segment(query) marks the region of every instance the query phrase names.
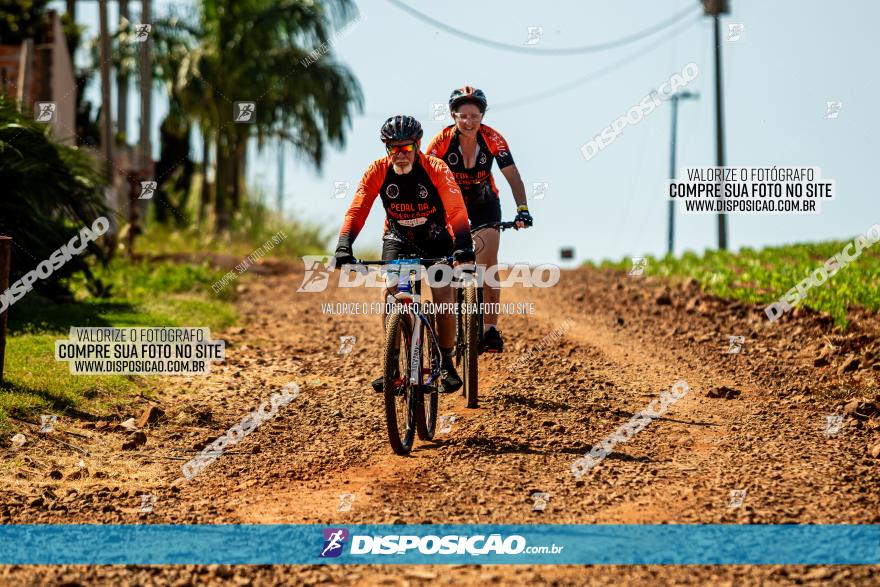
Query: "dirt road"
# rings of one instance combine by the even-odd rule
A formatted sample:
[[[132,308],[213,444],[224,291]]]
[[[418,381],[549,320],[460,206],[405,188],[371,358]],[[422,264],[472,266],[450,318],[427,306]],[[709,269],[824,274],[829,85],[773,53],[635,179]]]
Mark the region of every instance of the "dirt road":
[[[456,415],[450,430],[431,444],[417,441],[411,457],[394,456],[386,440],[380,396],[369,390],[368,382],[378,375],[381,331],[377,316],[325,315],[320,303],[379,301],[375,290],[331,288],[323,294],[296,293],[302,273],[260,277],[240,286],[243,326],[218,335],[227,341],[227,361],[199,379],[168,378],[167,393],[156,404],[165,416],[145,427],[148,443],[133,450],[120,449],[126,437],[115,425],[61,418],[62,426],[83,436],[58,436],[90,452],[87,457],[62,444],[42,439],[17,450],[4,445],[2,478],[0,523],[581,523],[880,523],[880,460],[869,453],[880,441],[880,322],[876,315],[853,313],[854,325],[843,335],[821,316],[799,312],[771,325],[760,308],[723,302],[702,294],[695,283],[667,287],[658,280],[586,269],[565,272],[557,287],[505,289],[502,301],[533,304],[534,315],[501,317],[506,353],[481,357],[482,407],[468,411],[459,395],[441,396],[441,415]],[[252,584],[559,584],[789,584],[795,582],[880,583],[877,567],[468,567],[206,567],[0,568],[0,581],[19,584],[52,582],[158,584],[217,583]],[[292,380],[300,384],[302,394],[191,481],[182,479],[180,465]],[[690,392],[578,481],[570,464],[682,378]],[[357,337],[350,353],[339,353],[341,336]],[[154,495],[153,512],[141,512],[142,494]],[[745,337],[732,347],[728,335]]]

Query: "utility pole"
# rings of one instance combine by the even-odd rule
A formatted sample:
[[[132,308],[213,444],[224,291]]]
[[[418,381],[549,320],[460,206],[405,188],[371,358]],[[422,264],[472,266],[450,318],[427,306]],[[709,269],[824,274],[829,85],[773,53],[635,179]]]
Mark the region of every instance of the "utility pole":
[[[152,111],[151,104],[152,75],[150,54],[151,40],[148,38],[140,44],[140,77],[141,83],[140,87],[141,109],[140,132],[140,163],[139,167],[144,174],[152,175],[152,149],[150,132]],[[151,0],[142,0],[141,24],[152,24]]]
[[[110,42],[108,28],[107,0],[99,0],[100,53],[101,102],[102,150],[107,163],[106,176],[111,186],[113,183],[115,166],[113,160],[113,142],[110,76]]]
[[[278,159],[277,163],[278,167],[277,184],[277,205],[279,216],[283,216],[284,172],[284,140],[279,138],[278,151]]]
[[[6,291],[9,286],[9,280],[11,269],[11,255],[12,241],[11,237],[5,236],[0,236],[0,291]],[[8,307],[4,307],[0,312],[0,384],[3,380],[5,352],[6,333],[8,313]]]
[[[699,99],[699,94],[687,91],[683,91],[672,95],[670,98],[671,102],[671,135],[670,158],[670,170],[669,172],[670,180],[675,180],[676,176],[676,154],[677,132],[677,122],[678,104],[679,100],[695,99]],[[668,201],[668,255],[674,254],[674,219],[675,211],[674,200]]]
[[[723,112],[721,47],[720,15],[729,13],[729,0],[702,0],[705,14],[714,17],[714,33],[715,51],[714,55],[715,69],[716,134],[716,167],[725,167],[724,135]],[[727,221],[726,214],[722,212],[718,214],[718,248],[726,251],[728,242],[727,235]]]
[[[128,92],[129,79],[127,74],[120,68],[117,72],[117,132],[124,137],[125,143],[128,144],[127,129],[127,120],[128,116],[127,112]],[[118,0],[119,6],[119,19],[121,26],[123,19],[127,22],[128,30],[132,31],[132,25],[130,21],[128,5],[128,0]]]

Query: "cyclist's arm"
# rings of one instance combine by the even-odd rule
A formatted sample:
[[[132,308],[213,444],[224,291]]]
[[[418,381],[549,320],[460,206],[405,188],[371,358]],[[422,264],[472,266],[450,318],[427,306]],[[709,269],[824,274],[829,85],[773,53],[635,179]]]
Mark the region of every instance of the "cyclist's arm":
[[[518,207],[527,205],[527,201],[525,187],[515,164],[508,144],[502,135],[492,128],[482,125],[481,131],[493,157],[497,162],[499,168],[511,187],[512,193]]]
[[[434,136],[428,145],[425,151],[426,154],[434,157],[443,158],[445,155],[452,135],[444,129]]]
[[[454,245],[457,250],[472,250],[473,246],[470,233],[470,227],[466,209],[461,192],[448,166],[440,159],[429,157],[426,167],[430,176],[440,195],[445,211],[448,225],[451,229],[454,240]]]
[[[341,248],[350,251],[357,236],[364,225],[370,210],[378,194],[383,181],[387,165],[383,165],[384,159],[373,163],[367,170],[360,183],[354,196],[353,200],[346,213],[342,227],[340,231],[337,250]]]
[[[525,187],[522,179],[515,164],[503,168],[501,171],[507,180],[511,188],[513,196],[516,202],[517,207],[527,205],[527,199]]]

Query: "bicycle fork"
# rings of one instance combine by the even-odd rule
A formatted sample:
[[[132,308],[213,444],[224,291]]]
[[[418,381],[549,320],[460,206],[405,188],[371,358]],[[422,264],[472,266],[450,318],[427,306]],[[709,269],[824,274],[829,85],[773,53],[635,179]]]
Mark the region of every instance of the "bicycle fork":
[[[413,385],[431,385],[439,376],[442,360],[442,355],[439,344],[427,318],[422,313],[417,313],[416,318],[413,322],[413,330],[411,339],[409,363],[410,369],[409,382]],[[421,355],[423,346],[427,346],[430,362],[430,378],[426,381],[421,381]],[[423,339],[421,333],[421,325],[425,326],[428,336]]]
[[[421,348],[422,344],[421,337],[421,323],[417,316],[412,322],[413,332],[412,330],[411,338],[409,368],[409,381],[410,385],[421,385],[421,376],[420,372],[421,362]]]

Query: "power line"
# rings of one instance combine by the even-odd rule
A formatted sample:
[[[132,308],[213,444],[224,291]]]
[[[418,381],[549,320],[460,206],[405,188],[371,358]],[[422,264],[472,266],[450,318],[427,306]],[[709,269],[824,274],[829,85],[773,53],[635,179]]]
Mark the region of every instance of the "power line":
[[[554,96],[594,80],[639,57],[647,55],[653,49],[672,39],[685,30],[691,27],[700,20],[701,14],[694,19],[689,21],[667,34],[659,38],[652,44],[635,51],[612,63],[586,76],[571,81],[556,87],[528,96],[493,106],[491,110],[496,111],[514,108]]]
[[[649,54],[651,50],[667,42],[700,21],[701,16],[697,15],[694,19],[688,21],[667,34],[660,37],[650,44],[626,55],[620,59],[588,75],[565,83],[544,91],[505,102],[498,103],[490,108],[491,112],[496,112],[515,108],[558,95],[599,78],[638,58]],[[364,111],[364,116],[371,119],[384,120],[392,114]]]
[[[655,25],[637,33],[609,42],[586,46],[567,48],[543,48],[508,44],[490,40],[459,30],[418,11],[399,0],[387,0],[392,4],[411,15],[440,29],[450,34],[490,48],[545,56],[576,55],[612,49],[634,42],[651,35],[672,25],[688,15],[694,12],[694,8],[690,7]]]

